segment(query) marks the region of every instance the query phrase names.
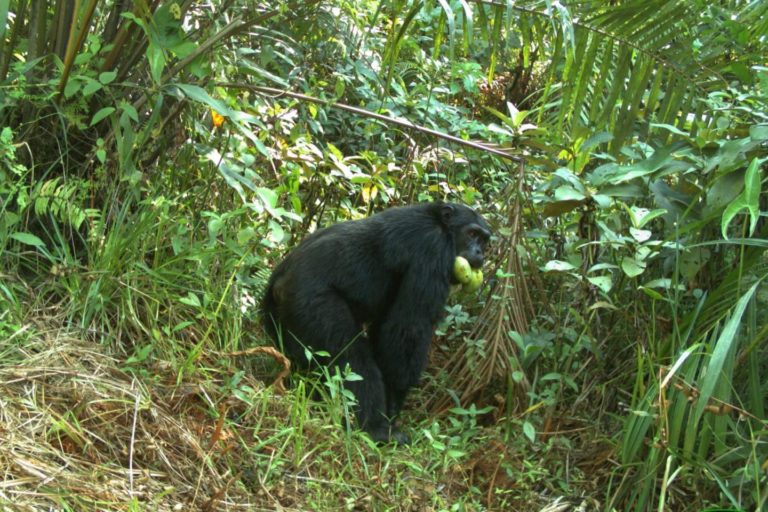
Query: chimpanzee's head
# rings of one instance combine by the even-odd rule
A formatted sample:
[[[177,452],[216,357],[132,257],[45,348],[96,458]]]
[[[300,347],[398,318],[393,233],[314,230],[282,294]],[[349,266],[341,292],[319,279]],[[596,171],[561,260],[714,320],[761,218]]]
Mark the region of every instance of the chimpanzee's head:
[[[470,208],[462,205],[454,204],[443,204],[441,211],[443,222],[452,232],[457,256],[462,256],[467,260],[472,268],[481,268],[484,260],[484,252],[491,236],[490,227],[482,216]]]

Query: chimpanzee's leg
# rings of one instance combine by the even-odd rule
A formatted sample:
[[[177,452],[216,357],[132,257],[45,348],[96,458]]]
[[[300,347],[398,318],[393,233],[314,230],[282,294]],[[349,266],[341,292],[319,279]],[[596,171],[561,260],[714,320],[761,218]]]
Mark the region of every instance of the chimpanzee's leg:
[[[303,357],[305,346],[315,352],[320,351],[327,352],[331,357],[318,359],[319,364],[330,364],[343,372],[347,364],[362,380],[345,381],[345,387],[354,393],[358,403],[356,413],[360,427],[366,431],[378,442],[390,441],[390,424],[386,415],[386,393],[381,371],[375,361],[370,341],[362,332],[362,326],[355,319],[345,299],[332,290],[321,293],[313,293],[307,289],[312,299],[305,302],[300,301],[290,302],[291,308],[284,308],[280,312],[283,324],[289,332],[283,336],[287,354],[292,358]]]

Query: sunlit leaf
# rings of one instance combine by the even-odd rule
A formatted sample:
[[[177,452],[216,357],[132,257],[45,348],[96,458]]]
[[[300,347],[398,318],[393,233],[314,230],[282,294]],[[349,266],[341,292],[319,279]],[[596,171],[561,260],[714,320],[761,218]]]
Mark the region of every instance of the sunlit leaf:
[[[637,242],[641,243],[649,240],[652,235],[652,232],[648,230],[637,229],[630,226],[629,230],[631,235]]]
[[[586,196],[581,192],[577,190],[573,187],[569,185],[565,185],[558,187],[555,191],[554,196],[557,201],[582,201]]]
[[[629,257],[623,257],[621,263],[621,267],[624,272],[628,277],[632,278],[636,277],[644,272],[646,265],[644,261],[639,261],[636,259]]]
[[[598,288],[605,293],[609,292],[613,284],[612,280],[610,276],[597,276],[595,277],[588,277],[587,280]]]
[[[549,260],[545,265],[542,270],[545,272],[555,272],[570,271],[576,269],[574,265],[568,262],[564,261],[554,260]]]

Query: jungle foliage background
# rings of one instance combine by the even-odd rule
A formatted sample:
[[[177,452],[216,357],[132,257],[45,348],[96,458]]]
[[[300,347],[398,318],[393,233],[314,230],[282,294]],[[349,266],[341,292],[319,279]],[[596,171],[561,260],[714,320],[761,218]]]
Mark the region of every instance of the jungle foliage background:
[[[768,201],[764,175],[768,143],[768,2],[740,0],[523,0],[208,0],[0,0],[0,265],[0,508],[7,510],[762,510],[768,502],[768,288]],[[257,301],[272,266],[302,237],[319,226],[367,215],[387,207],[427,200],[460,201],[488,217],[496,234],[479,293],[453,296],[435,338],[430,368],[401,422],[414,439],[409,447],[374,446],[364,434],[339,427],[349,404],[336,376],[284,376],[281,354],[270,350],[261,328]]]

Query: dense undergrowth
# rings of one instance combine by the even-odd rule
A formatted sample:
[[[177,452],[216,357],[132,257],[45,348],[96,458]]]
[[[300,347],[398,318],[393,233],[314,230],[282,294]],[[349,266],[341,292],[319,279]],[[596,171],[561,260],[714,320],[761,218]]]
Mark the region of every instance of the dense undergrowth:
[[[0,2],[0,366],[0,509],[15,510],[762,510],[768,506],[766,303],[768,230],[764,172],[768,141],[767,3],[743,1],[715,5],[705,1],[536,2],[421,0],[263,2]],[[360,217],[393,205],[443,199],[478,207],[496,231],[485,285],[477,294],[453,296],[437,332],[423,388],[410,397],[402,423],[414,441],[409,447],[375,446],[364,434],[340,427],[350,406],[335,379],[306,375],[283,376],[283,358],[265,347],[257,304],[272,267],[290,247],[318,226]]]

